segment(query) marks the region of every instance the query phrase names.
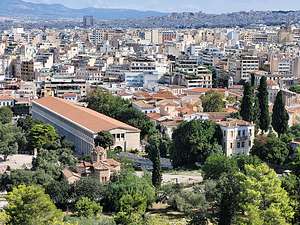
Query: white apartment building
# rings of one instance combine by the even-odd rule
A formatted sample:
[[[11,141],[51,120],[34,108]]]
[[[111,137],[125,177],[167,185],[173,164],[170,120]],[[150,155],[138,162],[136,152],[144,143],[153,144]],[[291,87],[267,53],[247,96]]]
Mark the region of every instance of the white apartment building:
[[[229,156],[233,155],[244,154],[249,155],[251,149],[254,143],[254,141],[255,125],[246,121],[242,120],[234,119],[229,119],[231,120],[224,121],[217,123],[219,124],[222,131],[223,137],[223,149],[226,155]]]
[[[179,85],[185,86],[187,88],[198,88],[196,87],[203,88],[211,88],[212,86],[212,74],[210,70],[203,66],[196,66],[198,67],[190,68],[187,72],[177,73],[176,74],[176,79]]]
[[[242,56],[238,63],[236,74],[236,81],[243,80],[249,81],[250,77],[251,72],[258,71],[259,69],[259,61],[257,56]]]

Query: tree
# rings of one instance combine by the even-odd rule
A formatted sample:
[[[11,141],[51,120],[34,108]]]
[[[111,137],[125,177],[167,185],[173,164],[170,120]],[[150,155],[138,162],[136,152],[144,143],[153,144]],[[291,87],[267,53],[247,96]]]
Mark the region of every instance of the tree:
[[[12,110],[8,107],[4,106],[5,107],[1,107],[0,110],[0,122],[3,124],[11,123],[12,122],[13,114]]]
[[[270,134],[272,135],[264,136],[262,135],[257,137],[254,142],[254,145],[251,150],[251,154],[258,156],[261,160],[269,164],[275,165],[278,166],[282,166],[286,161],[290,153],[290,149],[289,149],[288,145],[279,138],[274,135]]]
[[[285,105],[283,99],[283,95],[282,91],[279,91],[276,97],[276,99],[273,108],[272,121],[272,125],[275,131],[280,135],[285,133],[288,131],[288,127],[289,115],[285,107]]]
[[[141,138],[144,138],[156,132],[155,124],[149,120],[149,118],[145,116],[145,114],[138,110],[132,107],[132,104],[127,100],[122,99],[121,97],[115,96],[107,92],[100,89],[97,89],[90,93],[89,93],[85,101],[88,103],[88,107],[98,112],[102,113],[106,115],[114,118],[130,125],[136,127],[141,130]]]
[[[148,143],[146,147],[146,152],[148,153],[149,157],[153,164],[152,177],[152,183],[156,188],[160,187],[162,179],[161,169],[160,158],[160,143],[161,141],[159,136],[158,135],[154,135],[152,136],[151,136]]]
[[[142,195],[138,193],[137,193],[133,195],[126,194],[121,197],[120,202],[120,209],[116,216],[115,215],[115,220],[117,224],[126,225],[132,225],[130,224],[138,225],[142,225],[143,219],[143,215],[145,214],[147,206],[145,196]]]
[[[245,120],[251,122],[255,122],[256,118],[255,117],[255,100],[254,93],[253,89],[247,81],[244,86],[244,90],[243,97],[241,105],[240,114],[243,120]]]
[[[215,91],[208,91],[205,95],[201,97],[203,110],[205,112],[222,112],[225,106],[224,100],[224,96],[222,94]]]
[[[246,165],[245,174],[241,173],[237,174],[240,184],[241,190],[239,196],[239,210],[236,217],[236,224],[264,224],[268,225],[279,224],[289,224],[294,215],[291,199],[289,197],[287,192],[282,188],[282,184],[276,173],[265,164],[258,165],[260,166]]]
[[[260,80],[260,84],[258,88],[258,95],[260,113],[259,118],[259,125],[260,129],[264,132],[267,132],[269,129],[270,122],[269,109],[268,94],[267,87],[267,81],[265,76],[263,76]]]
[[[218,128],[216,124],[210,121],[193,120],[189,122],[182,122],[174,131],[172,136],[173,142],[171,153],[171,157],[172,163],[174,167],[189,166],[193,165],[195,162],[199,162],[203,163],[210,154],[221,151],[221,147],[218,144],[219,139],[218,134]]]
[[[101,212],[102,208],[98,203],[93,201],[86,197],[82,197],[76,202],[75,206],[75,210],[78,216],[81,217],[91,218],[91,217],[95,216]]]
[[[5,209],[6,214],[9,216],[9,224],[20,225],[26,224],[27,225],[34,225],[38,224],[43,225],[47,225],[55,222],[56,221],[61,221],[63,216],[62,212],[57,209],[52,201],[48,195],[44,193],[44,190],[40,187],[33,185],[29,186],[21,185],[14,188],[7,196],[8,205]]]
[[[78,181],[74,183],[73,187],[74,195],[75,199],[79,199],[82,197],[86,197],[93,201],[98,202],[100,202],[102,199],[104,194],[104,190],[102,185],[99,180],[93,177],[83,177]]]
[[[134,174],[134,172],[127,171],[122,173],[114,178],[108,186],[104,201],[106,207],[113,211],[119,212],[121,209],[120,199],[126,195],[135,196],[133,195],[142,196],[147,206],[151,205],[155,198],[155,192],[154,188],[151,183],[151,180],[146,177],[139,177]]]
[[[5,162],[6,161],[8,156],[17,153],[19,149],[19,146],[25,145],[26,143],[26,139],[23,133],[15,125],[9,124],[1,124],[0,122],[0,155],[1,153],[4,157]]]
[[[32,148],[40,149],[43,148],[53,145],[57,141],[59,137],[54,127],[48,124],[36,124],[30,129],[29,134],[29,143]]]
[[[203,166],[202,169],[205,173],[205,178],[208,179],[216,179],[220,178],[223,173],[233,173],[239,170],[238,169],[237,161],[233,158],[226,157],[225,155],[218,153],[217,154],[213,154],[208,157]]]
[[[71,185],[64,179],[60,181],[58,181],[54,180],[46,186],[46,193],[49,194],[49,195],[54,203],[55,203],[57,207],[63,209],[67,209],[67,208],[72,197],[71,194]]]
[[[293,174],[287,174],[289,175],[284,175],[281,180],[282,180],[282,187],[288,192],[289,196],[294,202],[294,208],[295,213],[294,220],[292,224],[299,224],[300,222],[300,178]]]
[[[105,132],[99,132],[96,138],[95,139],[95,144],[96,146],[100,146],[106,149],[109,148],[114,145],[114,138],[112,134],[108,132],[104,131]]]
[[[251,77],[251,86],[254,87],[255,85],[255,76],[252,72]]]

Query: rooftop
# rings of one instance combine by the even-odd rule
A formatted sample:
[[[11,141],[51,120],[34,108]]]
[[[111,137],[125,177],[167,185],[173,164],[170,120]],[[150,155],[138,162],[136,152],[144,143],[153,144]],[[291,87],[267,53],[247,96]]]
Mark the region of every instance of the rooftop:
[[[119,121],[90,109],[77,105],[66,100],[54,97],[45,97],[37,100],[32,103],[36,104],[70,121],[79,125],[84,128],[96,133],[103,131],[109,131],[115,129],[122,129],[129,130],[135,132],[139,132],[139,129],[136,128]]]

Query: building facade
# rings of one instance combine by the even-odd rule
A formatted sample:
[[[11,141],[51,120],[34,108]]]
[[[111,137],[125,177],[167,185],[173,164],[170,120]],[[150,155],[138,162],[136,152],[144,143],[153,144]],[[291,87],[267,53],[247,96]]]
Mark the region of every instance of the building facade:
[[[140,130],[90,109],[79,106],[66,100],[54,97],[45,97],[32,102],[32,117],[37,120],[53,125],[59,134],[74,144],[77,155],[89,154],[95,146],[95,139],[100,131],[110,132],[114,138],[114,146],[111,146],[112,148],[117,147],[123,150],[140,149]]]

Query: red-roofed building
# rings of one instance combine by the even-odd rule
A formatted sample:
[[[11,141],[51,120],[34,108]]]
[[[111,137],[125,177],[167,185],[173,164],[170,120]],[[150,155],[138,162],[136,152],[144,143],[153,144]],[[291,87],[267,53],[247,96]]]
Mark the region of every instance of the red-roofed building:
[[[92,110],[75,104],[66,100],[54,97],[45,97],[32,102],[32,117],[36,119],[52,125],[56,128],[59,134],[66,137],[66,139],[74,143],[77,154],[89,154],[90,152],[95,146],[94,140],[99,132],[104,131],[110,132],[114,136],[115,142],[113,147],[119,147],[125,150],[136,149],[140,149],[140,130],[136,128],[114,119]]]

